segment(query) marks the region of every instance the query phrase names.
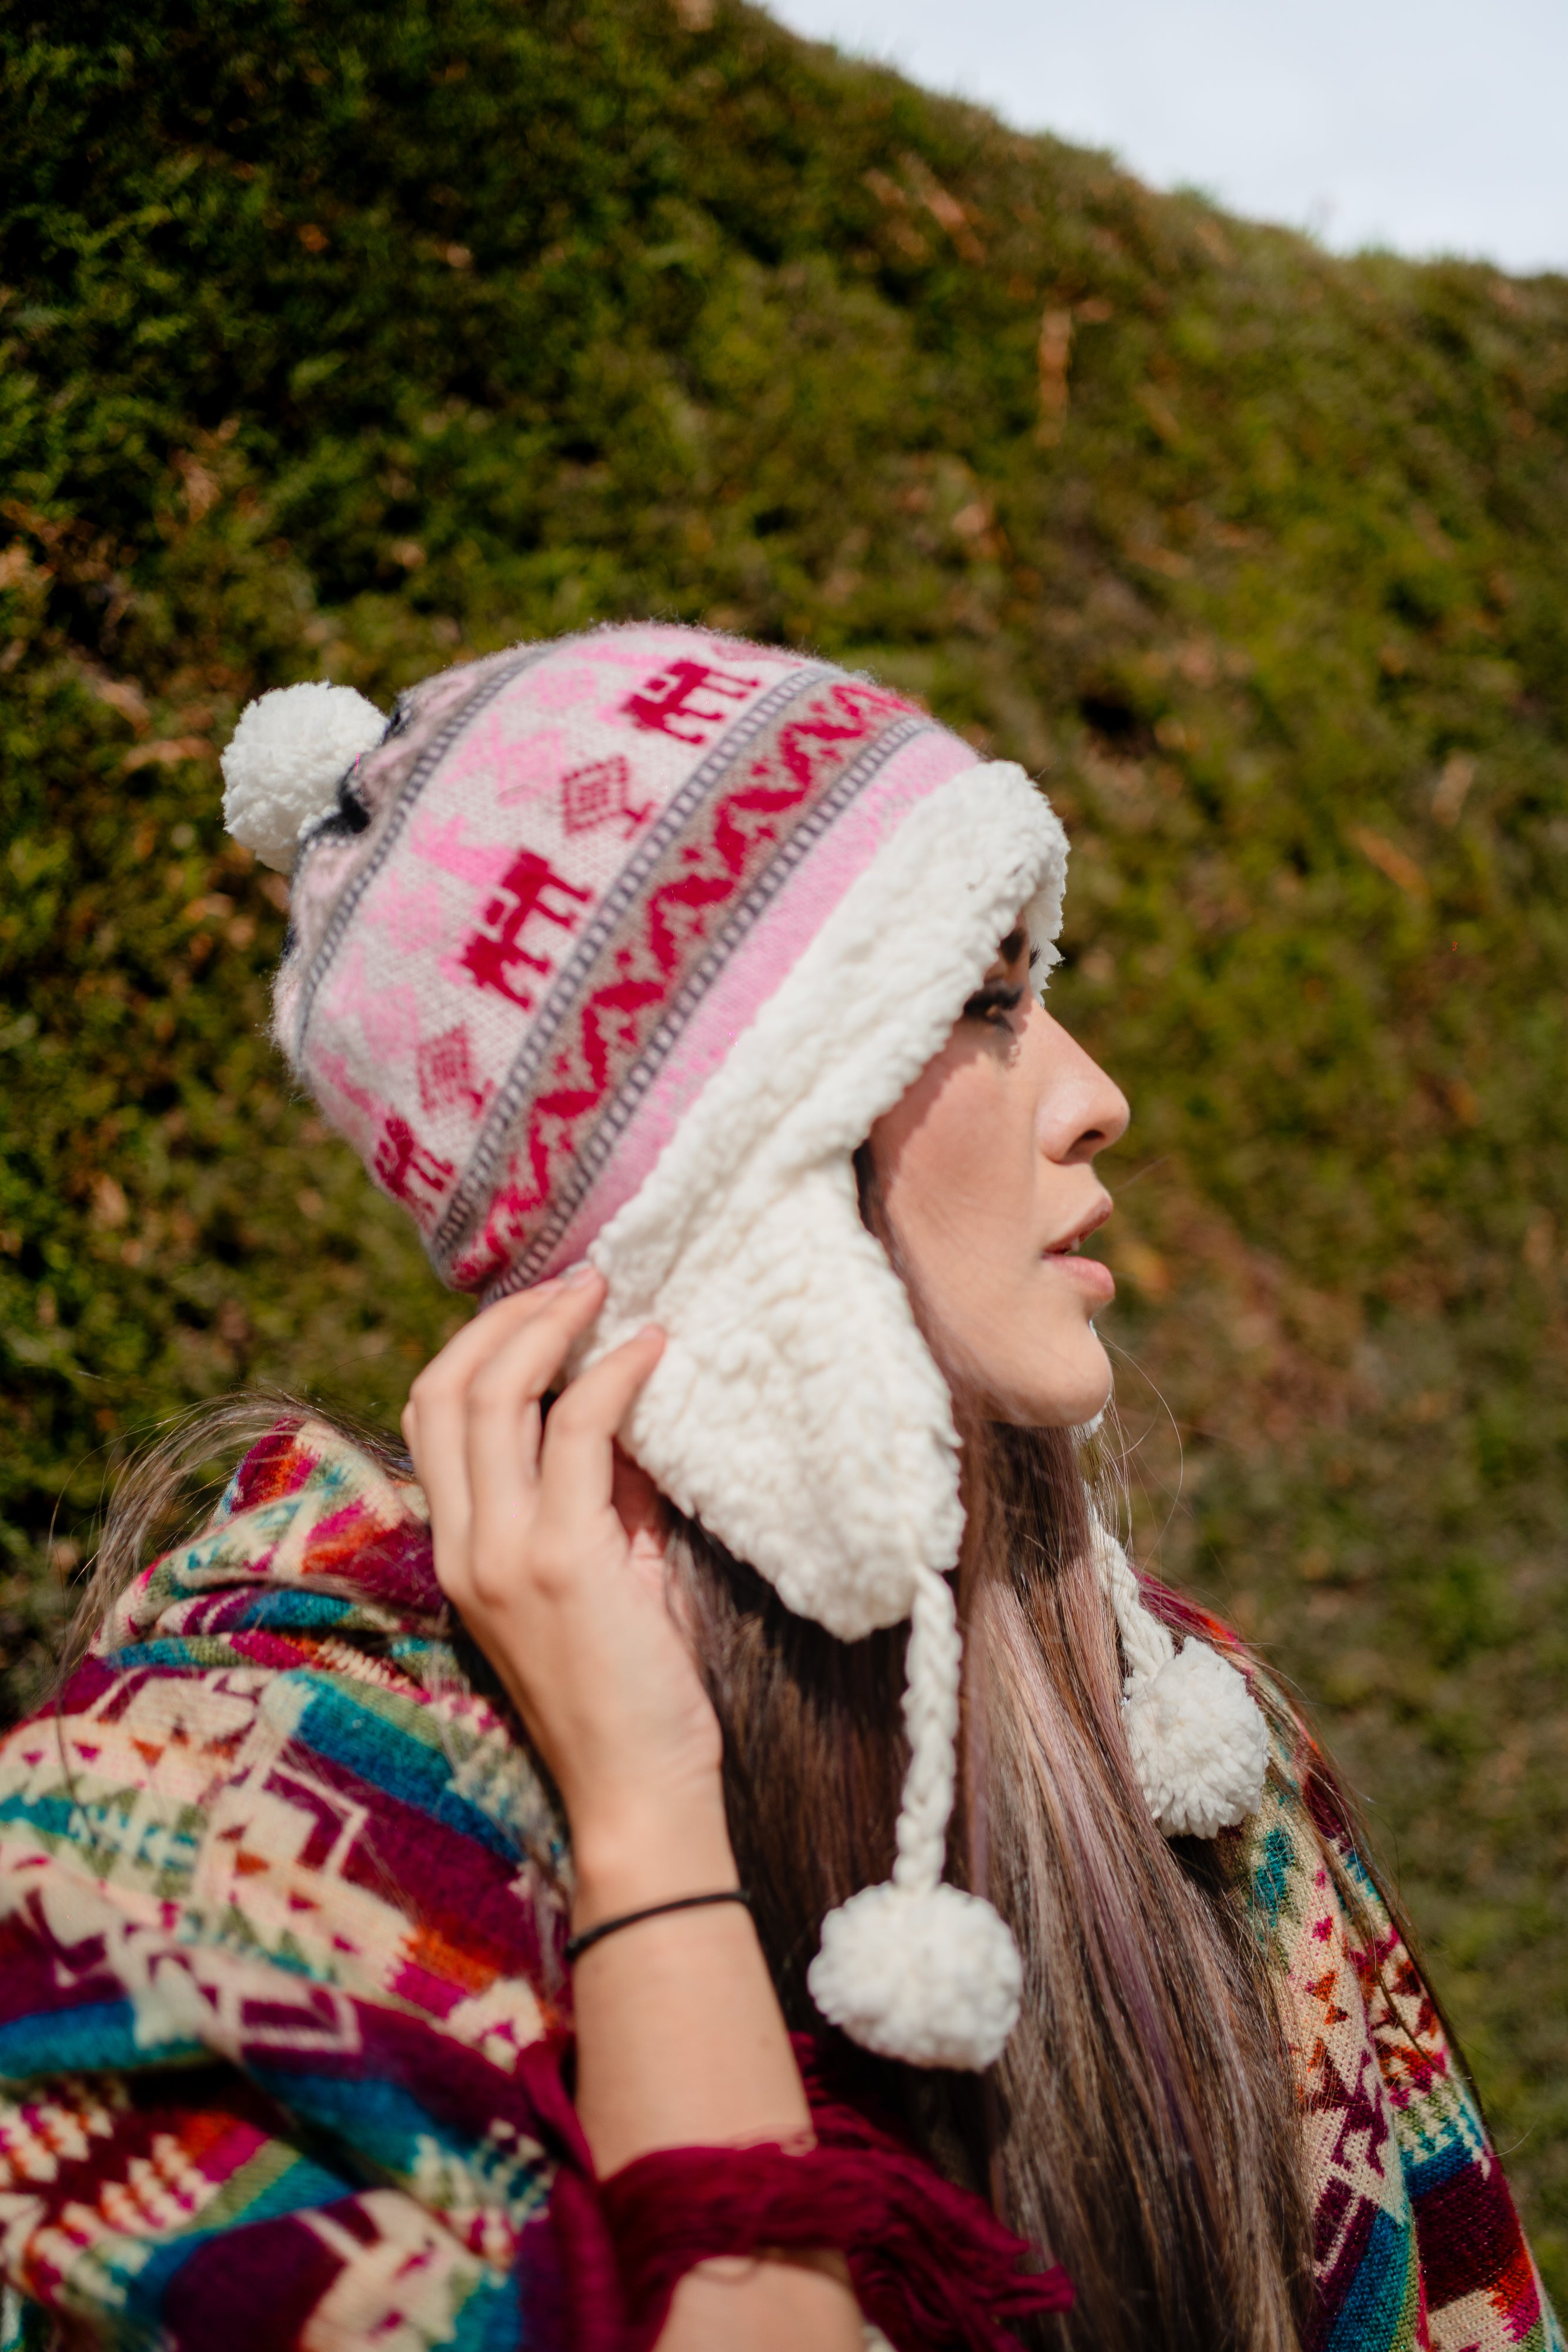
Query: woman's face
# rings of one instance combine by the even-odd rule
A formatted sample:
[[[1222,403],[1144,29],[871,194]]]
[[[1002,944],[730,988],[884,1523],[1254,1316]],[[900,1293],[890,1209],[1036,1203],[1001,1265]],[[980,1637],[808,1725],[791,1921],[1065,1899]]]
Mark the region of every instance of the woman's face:
[[[943,1335],[945,1356],[983,1412],[1021,1426],[1074,1425],[1091,1420],[1109,1399],[1111,1368],[1091,1319],[1115,1294],[1110,1270],[1076,1252],[1082,1241],[1111,1214],[1113,1202],[1092,1170],[1093,1157],[1124,1133],[1130,1110],[1119,1089],[1040,1005],[1028,984],[1028,938],[1020,927],[1001,943],[998,957],[942,1051],[872,1131],[871,1145],[883,1205],[907,1276]]]

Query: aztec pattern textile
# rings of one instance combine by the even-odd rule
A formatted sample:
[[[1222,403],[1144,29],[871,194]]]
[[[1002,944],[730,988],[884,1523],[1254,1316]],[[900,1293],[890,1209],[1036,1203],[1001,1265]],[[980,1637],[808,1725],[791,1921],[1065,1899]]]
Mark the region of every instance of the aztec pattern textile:
[[[1349,1836],[1330,1773],[1277,1689],[1271,1713],[1295,1726],[1289,1741],[1277,1734],[1261,1809],[1237,1835],[1257,1930],[1263,1941],[1295,2070],[1312,2214],[1317,2300],[1306,2352],[1397,2352],[1431,2346],[1438,2352],[1563,2351],[1563,2337],[1540,2280],[1476,2099],[1457,2061],[1428,1990]],[[1229,1629],[1167,1591],[1157,1594],[1174,1628],[1197,1633],[1265,1682]]]
[[[128,1591],[55,1709],[16,1729],[0,1749],[0,2258],[3,2352],[70,2342],[242,2352],[365,2345],[621,2352],[612,2251],[559,2067],[570,2024],[560,1888],[570,1869],[549,1804],[498,1717],[455,1667],[418,1495],[332,1431],[277,1430],[247,1456],[207,1530],[152,1565]],[[1295,2049],[1316,2205],[1321,2297],[1312,2352],[1563,2352],[1496,2158],[1416,1971],[1348,1850],[1307,1752],[1280,1757],[1245,1856]]]

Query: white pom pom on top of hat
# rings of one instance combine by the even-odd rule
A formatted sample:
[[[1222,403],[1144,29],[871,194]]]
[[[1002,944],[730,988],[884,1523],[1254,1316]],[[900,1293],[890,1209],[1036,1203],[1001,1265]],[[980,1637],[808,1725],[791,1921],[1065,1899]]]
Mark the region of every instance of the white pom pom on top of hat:
[[[322,682],[307,682],[269,692],[246,707],[221,761],[225,782],[224,815],[226,831],[267,866],[286,874],[291,871],[301,835],[334,807],[340,783],[360,757],[382,742],[388,728],[384,714],[354,689]]]

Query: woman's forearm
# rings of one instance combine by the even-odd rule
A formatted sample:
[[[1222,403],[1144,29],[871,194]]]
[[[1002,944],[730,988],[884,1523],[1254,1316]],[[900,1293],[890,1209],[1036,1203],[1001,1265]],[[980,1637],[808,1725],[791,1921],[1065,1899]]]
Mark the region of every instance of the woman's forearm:
[[[650,1919],[609,1937],[582,1954],[574,1972],[579,2113],[601,2177],[659,2148],[807,2139],[810,2112],[782,2016],[751,1918],[738,1905],[722,1905]],[[823,2256],[807,2261],[714,2262],[684,2280],[659,2345],[661,2352],[793,2352],[807,2342],[822,2352],[860,2352],[862,2330],[841,2263]],[[644,1822],[628,1818],[577,1840],[576,1929],[683,1895],[712,1892],[738,1883],[717,1782],[678,1808],[664,1807]]]
[[[444,1593],[499,1673],[566,1806],[577,1875],[576,1931],[655,1904],[734,1886],[737,1878],[724,1815],[720,1729],[686,1641],[669,1609],[656,1489],[615,1449],[614,1435],[663,1351],[662,1335],[649,1328],[568,1382],[546,1421],[542,1403],[606,1297],[603,1277],[584,1267],[495,1305],[462,1329],[413,1385],[403,1426],[430,1504],[436,1573]],[[574,1969],[580,2116],[601,2179],[660,2148],[807,2139],[810,2116],[779,2008],[749,1916],[731,1904],[646,1920],[593,1944]],[[661,2352],[856,2352],[862,2333],[845,2270],[827,2255],[708,2263],[681,2283]]]

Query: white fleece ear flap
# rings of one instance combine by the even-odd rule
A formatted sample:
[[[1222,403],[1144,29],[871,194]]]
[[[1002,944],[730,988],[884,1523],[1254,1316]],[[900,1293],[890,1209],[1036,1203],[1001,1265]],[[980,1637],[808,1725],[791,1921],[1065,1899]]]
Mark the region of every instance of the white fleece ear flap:
[[[1259,1809],[1270,1754],[1266,1725],[1240,1671],[1208,1644],[1190,1634],[1178,1654],[1172,1634],[1143,1604],[1135,1574],[1124,1548],[1095,1517],[1092,1521],[1095,1561],[1114,1612],[1125,1663],[1124,1723],[1134,1769],[1157,1826],[1168,1836],[1212,1837],[1222,1828],[1237,1826]]]
[[[859,1217],[852,1165],[842,1156],[808,1171],[742,1223],[719,1217],[697,1234],[662,1288],[654,1316],[669,1333],[665,1355],[629,1419],[630,1447],[667,1495],[767,1578],[790,1609],[849,1641],[905,1618],[922,1564],[956,1562],[963,1524],[956,1483],[956,1443],[948,1389],[918,1333],[905,1291]]]

